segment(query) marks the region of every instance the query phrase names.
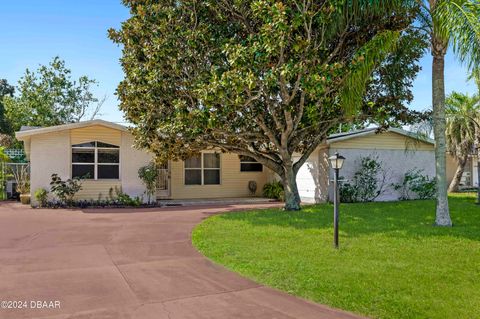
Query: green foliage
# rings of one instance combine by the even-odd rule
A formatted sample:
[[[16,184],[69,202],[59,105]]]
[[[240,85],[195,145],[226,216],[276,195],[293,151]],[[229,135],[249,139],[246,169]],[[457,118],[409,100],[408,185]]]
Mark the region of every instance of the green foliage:
[[[139,197],[132,198],[132,197],[125,193],[123,191],[121,188],[115,187],[115,192],[116,196],[114,200],[119,204],[125,206],[131,206],[136,207],[141,205],[143,200]]]
[[[92,94],[92,86],[96,84],[95,80],[90,79],[86,76],[82,76],[77,79],[72,79],[71,70],[65,66],[65,62],[56,56],[48,65],[42,65],[35,71],[26,70],[17,87],[18,96],[5,96],[3,100],[7,118],[13,131],[19,130],[21,126],[50,126],[80,121],[80,120],[89,115],[89,109],[99,100]],[[97,106],[90,115],[94,116],[98,110]]]
[[[151,197],[155,195],[156,193],[156,189],[158,174],[158,170],[155,164],[155,163],[152,162],[146,166],[141,167],[138,171],[138,175],[139,177],[142,181],[146,188],[145,194],[146,193],[147,194],[148,202],[149,203],[151,203]]]
[[[47,190],[43,188],[40,188],[35,191],[34,196],[38,203],[39,203],[40,207],[46,207],[48,202],[48,192]]]
[[[14,91],[14,87],[8,84],[7,80],[3,79],[0,79],[0,134],[13,134],[11,124],[7,118],[5,112],[5,108],[4,104],[3,99],[6,96],[13,97]]]
[[[339,123],[355,120],[359,122],[374,121],[381,115],[382,123],[407,112],[400,102],[407,100],[412,77],[418,69],[415,65],[421,41],[408,41],[417,35],[407,31],[416,9],[410,1],[284,1],[280,2],[259,0],[193,1],[168,2],[126,0],[131,16],[119,30],[109,30],[110,38],[123,47],[122,66],[126,74],[117,91],[121,103],[120,108],[134,125],[133,133],[139,146],[150,150],[162,160],[187,158],[209,147],[217,147],[223,151],[251,157],[278,174],[288,190],[293,189],[292,178],[311,153]],[[403,39],[403,49],[399,54],[410,55],[412,59],[396,59],[396,44]],[[297,162],[292,162],[294,151],[303,154]],[[374,81],[371,74],[375,74],[376,85],[368,85]],[[300,198],[289,193],[286,198]]]
[[[392,185],[395,189],[401,193],[400,200],[407,200],[415,198],[422,199],[431,199],[435,197],[436,191],[436,183],[435,179],[423,174],[421,169],[412,169],[405,173],[403,180],[400,184],[396,184]]]
[[[353,203],[358,201],[357,196],[357,187],[348,182],[341,182],[339,187],[340,201],[346,203]],[[340,176],[340,180],[344,179]]]
[[[9,175],[4,163],[8,161],[9,160],[8,156],[4,153],[4,147],[0,146],[0,200],[3,200],[7,198],[6,189],[6,182],[8,176],[9,178]]]
[[[51,174],[51,180],[50,184],[52,193],[57,196],[59,200],[63,203],[67,205],[72,205],[75,194],[79,192],[82,188],[81,186],[83,179],[76,177],[72,179],[68,179],[64,181],[56,174]]]
[[[454,228],[432,227],[434,220],[432,212],[435,208],[434,201],[414,201],[348,204],[342,204],[340,224],[340,250],[333,249],[333,221],[332,206],[327,204],[307,206],[298,212],[286,212],[279,209],[255,210],[217,215],[206,219],[193,230],[192,240],[197,249],[212,260],[255,281],[312,301],[357,313],[370,318],[410,319],[425,318],[446,318],[469,319],[478,317],[480,306],[480,280],[478,270],[480,262],[480,230],[479,207],[475,203],[474,194],[463,194],[449,198]]]
[[[456,92],[452,92],[446,99],[446,131],[447,151],[455,157],[458,158],[462,158],[470,155],[475,146],[477,128],[480,123],[480,96],[476,95],[470,96],[469,95]]]
[[[373,201],[382,194],[384,190],[387,173],[383,167],[383,163],[379,160],[377,155],[361,157],[359,158],[360,163],[358,171],[354,175],[351,183],[340,183],[340,200],[343,202],[368,202]]]
[[[0,162],[8,162],[10,160],[8,156],[5,153],[5,148],[2,146],[0,146]]]
[[[455,55],[471,69],[480,66],[480,3],[475,0],[438,0],[431,2],[435,5],[429,8],[430,21],[436,36],[447,44],[451,44]]]
[[[279,181],[273,181],[265,184],[263,188],[263,196],[267,198],[277,199],[280,200],[284,200],[284,189],[283,184]]]

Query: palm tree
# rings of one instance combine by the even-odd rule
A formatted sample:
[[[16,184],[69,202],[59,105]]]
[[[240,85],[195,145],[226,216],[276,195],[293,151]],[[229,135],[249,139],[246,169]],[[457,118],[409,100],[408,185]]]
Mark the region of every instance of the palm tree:
[[[446,98],[446,134],[447,150],[455,159],[457,163],[457,169],[448,189],[449,193],[458,191],[459,184],[465,168],[466,163],[474,148],[477,125],[476,121],[479,117],[480,113],[479,98],[477,95],[471,96],[454,92]]]
[[[433,58],[432,67],[432,98],[435,146],[436,176],[437,186],[436,217],[435,224],[439,226],[451,226],[452,224],[449,212],[447,190],[446,167],[446,140],[445,93],[444,72],[445,56],[450,44],[457,58],[471,68],[480,65],[480,3],[476,0],[417,0],[422,9],[419,18],[419,25],[430,35],[430,50]]]

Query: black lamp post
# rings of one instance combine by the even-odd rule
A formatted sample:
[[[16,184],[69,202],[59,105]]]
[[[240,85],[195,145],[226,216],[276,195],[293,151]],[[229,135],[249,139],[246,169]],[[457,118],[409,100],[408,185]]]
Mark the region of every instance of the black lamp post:
[[[339,189],[338,187],[339,171],[342,167],[345,159],[345,157],[341,156],[337,151],[333,156],[329,157],[330,165],[334,171],[334,178],[333,182],[334,188],[334,248],[338,248],[339,244],[338,237],[339,209]]]

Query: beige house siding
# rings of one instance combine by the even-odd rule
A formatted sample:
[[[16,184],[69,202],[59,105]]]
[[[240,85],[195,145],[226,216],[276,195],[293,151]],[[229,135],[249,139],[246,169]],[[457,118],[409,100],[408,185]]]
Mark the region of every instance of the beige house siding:
[[[120,188],[122,183],[118,180],[85,180],[82,184],[82,189],[75,195],[75,199],[80,200],[104,200],[109,199],[110,190],[112,190],[112,194],[115,198],[116,193],[115,192],[115,187]]]
[[[138,176],[138,172],[139,168],[148,164],[153,159],[152,155],[144,151],[135,149],[133,146],[134,140],[133,136],[127,132],[121,132],[122,141],[120,147],[120,174],[122,189],[122,191],[134,197],[138,196],[140,197],[144,195],[145,187]],[[148,198],[144,197],[144,201]]]
[[[71,144],[78,144],[86,142],[95,141],[99,141],[115,145],[120,145],[121,141],[121,131],[99,125],[95,125],[88,127],[80,128],[71,130]]]
[[[477,165],[477,160],[476,156],[470,156],[467,161],[465,166],[463,175],[459,186],[478,186]],[[447,153],[447,181],[449,186],[453,179],[458,165],[456,159],[452,155]]]
[[[349,139],[331,143],[331,148],[348,149],[393,149],[410,150],[414,151],[417,150],[432,150],[434,146],[431,144],[420,141],[392,132],[384,132],[377,134],[370,134],[365,136],[353,137]]]
[[[171,197],[174,199],[197,198],[211,198],[234,197],[245,197],[250,196],[248,188],[248,181],[257,181],[257,191],[256,195],[260,196],[262,193],[262,189],[267,179],[268,170],[265,166],[262,172],[240,172],[240,160],[237,154],[223,153],[220,156],[220,167],[221,171],[220,178],[220,185],[185,185],[184,180],[184,161],[171,162]]]
[[[44,188],[50,191],[51,174],[56,173],[64,180],[71,178],[71,145],[93,141],[99,141],[120,146],[119,180],[85,180],[82,184],[82,189],[74,197],[79,200],[90,200],[107,199],[111,190],[117,188],[132,196],[143,196],[145,188],[138,176],[138,169],[147,164],[153,158],[150,154],[133,148],[133,138],[130,133],[98,125],[87,127],[42,134],[32,136],[25,146],[29,149],[31,168],[31,192],[33,204],[35,204],[34,193],[37,188]]]
[[[32,203],[36,204],[34,196],[35,191],[40,188],[50,190],[51,175],[56,173],[63,178],[70,178],[70,159],[71,155],[70,146],[70,136],[69,131],[63,131],[61,132],[32,136],[30,142],[31,184],[31,193]]]
[[[447,174],[446,172],[447,178],[447,182],[449,186],[451,182],[452,181],[456,171],[457,167],[457,163],[453,156],[451,154],[447,154],[446,158],[446,162]],[[469,167],[466,167],[466,170],[469,170]]]

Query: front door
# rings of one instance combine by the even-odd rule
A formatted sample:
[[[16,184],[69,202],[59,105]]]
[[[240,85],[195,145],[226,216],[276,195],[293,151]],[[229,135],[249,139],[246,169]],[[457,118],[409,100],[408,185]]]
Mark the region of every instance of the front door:
[[[157,189],[156,194],[157,199],[168,198],[170,197],[170,166],[168,162],[167,163],[158,165]]]

